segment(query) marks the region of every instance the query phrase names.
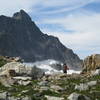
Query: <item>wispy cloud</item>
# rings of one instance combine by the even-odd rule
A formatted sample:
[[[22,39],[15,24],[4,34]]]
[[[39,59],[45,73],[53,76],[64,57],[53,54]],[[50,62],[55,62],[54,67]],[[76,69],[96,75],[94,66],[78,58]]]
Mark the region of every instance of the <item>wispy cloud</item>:
[[[100,48],[97,47],[100,47],[100,45],[97,44],[100,44],[100,38],[99,40],[100,32],[100,27],[99,29],[100,23],[100,14],[94,13],[96,14],[92,13],[91,13],[87,15],[79,13],[78,14],[70,15],[63,18],[52,20],[54,19],[50,20],[44,20],[43,22],[47,24],[58,24],[62,26],[60,27],[64,27],[67,30],[73,30],[70,32],[62,32],[62,33],[56,30],[57,31],[48,29],[44,30],[46,29],[42,30],[45,32],[49,32],[48,33],[59,37],[62,43],[63,43],[67,46],[71,48],[83,58],[84,57],[88,54],[88,55],[92,53],[96,53],[100,53],[100,52],[99,52]],[[85,52],[83,57],[83,51]]]
[[[10,1],[4,0],[0,0],[0,14],[9,15],[10,16],[15,12],[20,11],[18,10],[23,9],[28,12],[29,12],[33,10],[33,11],[36,9],[31,9],[35,7],[35,5],[39,4],[41,0],[8,0]]]
[[[16,11],[20,10],[18,9],[23,9],[27,11],[28,12],[33,10],[34,12],[38,11],[37,12],[46,14],[53,13],[58,13],[66,11],[69,11],[83,6],[88,4],[92,2],[94,2],[94,0],[87,0],[89,1],[85,0],[9,0],[9,2],[6,0],[0,0],[0,10],[1,8],[0,12],[1,14],[5,14],[9,15],[15,12]],[[51,9],[54,8],[53,10],[49,10],[47,9]],[[100,0],[95,0],[98,1]],[[44,11],[45,10],[47,11]]]
[[[48,0],[44,1],[41,5],[42,5],[42,7],[46,8],[50,7],[48,8],[53,8],[53,7],[56,9],[43,11],[42,9],[42,13],[45,14],[51,14],[65,12],[77,9],[78,8],[82,7],[91,3],[95,1],[93,0],[87,0],[89,1],[85,0],[84,1],[82,0],[59,0],[61,1],[55,0]],[[58,9],[58,7],[59,7],[59,8]]]

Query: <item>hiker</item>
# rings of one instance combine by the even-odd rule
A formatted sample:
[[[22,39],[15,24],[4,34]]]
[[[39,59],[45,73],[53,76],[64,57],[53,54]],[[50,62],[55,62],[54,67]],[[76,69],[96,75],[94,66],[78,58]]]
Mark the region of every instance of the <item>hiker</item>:
[[[63,66],[63,73],[66,73],[67,75],[67,70],[69,70],[68,65],[67,67],[66,62]]]
[[[41,77],[44,77],[45,76],[45,72],[43,72],[43,76]]]

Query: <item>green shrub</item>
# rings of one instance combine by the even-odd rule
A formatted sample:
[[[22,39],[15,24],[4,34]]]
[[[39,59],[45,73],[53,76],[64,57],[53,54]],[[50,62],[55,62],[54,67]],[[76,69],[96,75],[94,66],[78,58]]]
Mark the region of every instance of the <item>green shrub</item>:
[[[2,58],[0,58],[0,67],[1,67],[7,63],[7,61]]]

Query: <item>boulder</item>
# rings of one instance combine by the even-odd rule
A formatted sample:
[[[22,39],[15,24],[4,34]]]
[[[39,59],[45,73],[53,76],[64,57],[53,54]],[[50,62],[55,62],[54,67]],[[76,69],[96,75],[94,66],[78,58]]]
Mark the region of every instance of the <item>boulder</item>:
[[[37,84],[40,86],[47,86],[48,85],[48,81],[41,81],[41,82]]]
[[[46,96],[47,100],[64,100],[64,98],[60,97],[48,96],[46,94],[45,98]]]
[[[97,83],[97,81],[91,81],[86,83],[82,83],[80,84],[75,86],[75,90],[84,91],[88,90],[89,88],[90,87],[95,86]]]
[[[57,85],[51,85],[50,88],[56,92],[56,91],[59,92],[63,91],[65,90],[61,87]]]
[[[23,99],[19,98],[12,96],[10,97],[9,95],[8,100],[21,100]],[[5,98],[4,100],[6,100]]]
[[[4,85],[6,87],[12,87],[10,86],[16,83],[16,81],[15,80],[9,77],[5,76],[0,76],[0,83]]]
[[[89,88],[89,86],[85,83],[86,84],[81,83],[80,85],[76,85],[75,88],[75,90],[84,91],[88,90]]]
[[[14,77],[12,78],[16,80],[20,80],[27,81],[32,80],[32,78],[30,77],[26,77],[16,76],[18,77]]]
[[[92,76],[100,75],[100,69],[95,69],[97,70],[92,72]]]
[[[21,100],[32,100],[30,97],[27,96],[22,98]],[[18,100],[18,99],[17,99]],[[20,100],[20,99],[19,100]]]
[[[41,78],[43,77],[44,73],[44,71],[43,70],[38,68],[35,66],[33,66],[31,72],[31,74],[34,79]]]
[[[84,95],[83,95],[76,93],[72,93],[68,98],[68,100],[90,100],[90,98]]]
[[[49,90],[49,87],[43,86],[42,87],[41,86],[39,90],[40,92],[47,91]]]
[[[96,85],[97,83],[97,81],[91,81],[86,84],[90,87],[91,87]]]
[[[7,92],[2,92],[4,93],[0,93],[0,100],[33,100],[31,98],[27,96],[25,97],[16,97],[12,96]]]
[[[9,93],[6,92],[2,92],[4,93],[0,93],[0,100],[5,100],[7,98],[7,94]]]
[[[2,99],[2,100],[31,100],[31,98],[27,96],[26,97],[14,97],[14,96],[8,96],[8,98],[7,99],[5,98],[5,99]],[[0,100],[1,100],[1,99]]]
[[[26,86],[27,85],[31,84],[31,79],[33,78],[29,77],[17,77],[9,78],[11,77],[2,76],[1,78],[0,76],[0,81],[3,85],[7,87],[11,87],[11,85],[17,84]]]
[[[23,85],[26,86],[32,83],[30,82],[32,81],[23,81],[21,80],[17,82],[19,85]]]

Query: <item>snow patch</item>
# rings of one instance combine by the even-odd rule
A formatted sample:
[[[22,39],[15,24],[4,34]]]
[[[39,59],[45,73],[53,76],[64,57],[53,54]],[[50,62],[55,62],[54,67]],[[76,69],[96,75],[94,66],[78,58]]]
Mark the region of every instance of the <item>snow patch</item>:
[[[63,73],[63,71],[62,70],[58,70],[54,69],[51,65],[61,63],[59,62],[54,60],[48,59],[50,60],[38,61],[34,63],[23,63],[26,65],[32,67],[36,66],[36,67],[41,69],[44,70],[45,74],[50,74]],[[80,72],[81,71],[76,71],[72,69],[69,69],[68,72],[68,74],[76,73],[79,74]],[[62,66],[62,63],[61,64]]]

